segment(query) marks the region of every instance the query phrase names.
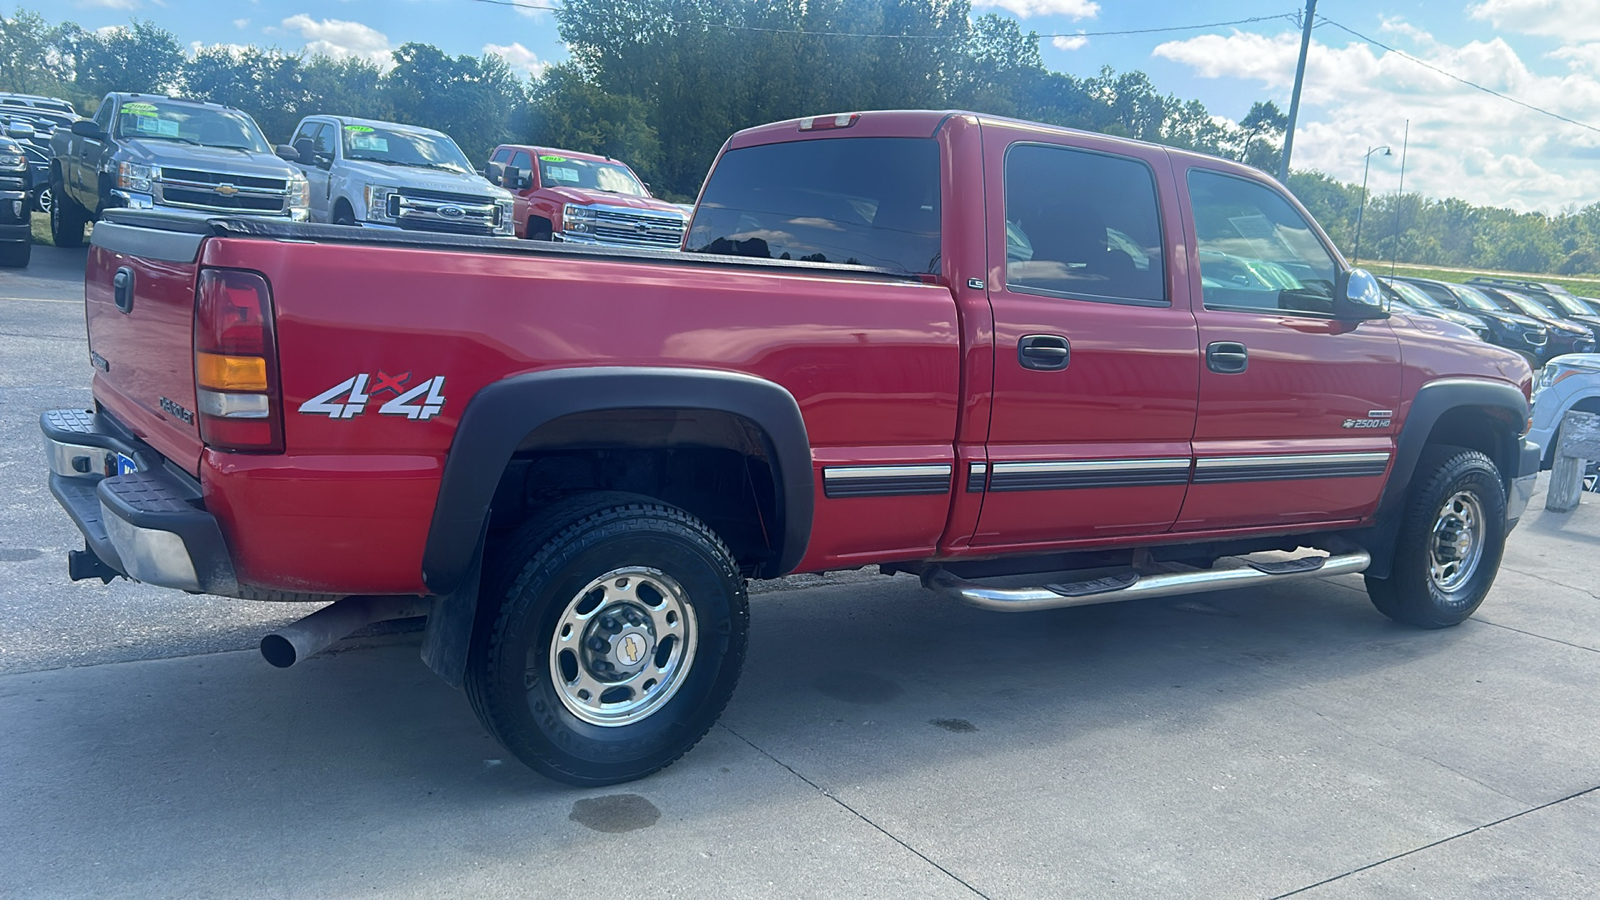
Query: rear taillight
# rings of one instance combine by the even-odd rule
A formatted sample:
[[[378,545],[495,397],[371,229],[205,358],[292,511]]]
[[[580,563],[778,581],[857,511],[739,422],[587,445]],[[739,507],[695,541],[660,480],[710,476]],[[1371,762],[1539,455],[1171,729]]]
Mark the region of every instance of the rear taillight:
[[[206,268],[199,276],[194,331],[194,364],[201,440],[214,449],[236,451],[283,452],[281,401],[270,287],[262,275],[246,271]]]

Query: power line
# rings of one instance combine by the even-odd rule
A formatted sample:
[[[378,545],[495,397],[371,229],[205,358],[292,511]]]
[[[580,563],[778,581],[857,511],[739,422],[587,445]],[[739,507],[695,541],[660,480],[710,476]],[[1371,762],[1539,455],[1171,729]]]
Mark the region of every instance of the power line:
[[[931,34],[877,33],[826,31],[818,31],[796,28],[780,28],[732,24],[716,22],[664,19],[668,23],[682,26],[716,28],[738,31],[829,37],[876,38],[922,40],[951,40],[952,36]],[[1036,34],[1040,39],[1137,35],[1207,29],[1282,19],[1294,19],[1294,14],[1276,14],[1219,22],[1138,29]],[[558,11],[561,7],[511,0],[470,0],[474,2],[525,10]]]
[[[1526,102],[1458,76],[1409,54],[1389,46],[1345,26],[1324,16],[1317,16],[1322,22],[1335,27],[1359,39],[1370,43],[1462,84],[1523,107],[1535,112],[1600,134],[1600,128],[1562,115]]]

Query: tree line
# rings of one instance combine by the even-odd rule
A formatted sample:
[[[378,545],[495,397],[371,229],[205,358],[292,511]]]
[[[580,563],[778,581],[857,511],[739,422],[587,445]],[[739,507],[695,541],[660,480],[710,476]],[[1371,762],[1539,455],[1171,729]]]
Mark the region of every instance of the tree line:
[[[1274,103],[1258,103],[1236,124],[1212,116],[1202,103],[1159,91],[1143,72],[1106,69],[1086,79],[1050,70],[1042,62],[1039,36],[1000,14],[973,16],[966,0],[565,0],[555,18],[571,58],[532,78],[519,75],[499,56],[450,55],[427,43],[407,43],[392,52],[391,66],[360,58],[337,59],[268,47],[211,47],[188,53],[172,33],[146,20],[93,32],[25,10],[0,21],[0,89],[66,97],[88,113],[107,90],[170,92],[238,107],[253,115],[273,142],[285,142],[300,116],[333,112],[424,125],[450,133],[473,160],[482,161],[497,142],[524,141],[606,154],[626,161],[668,199],[692,199],[713,156],[729,134],[751,125],[817,113],[880,108],[960,108],[1130,137],[1237,159],[1269,171],[1275,170],[1286,121]],[[1361,257],[1569,274],[1600,272],[1600,204],[1550,215],[1474,206],[1461,200],[1388,195],[1370,197],[1362,219]],[[1348,256],[1353,251],[1360,189],[1315,172],[1294,172],[1289,185]]]

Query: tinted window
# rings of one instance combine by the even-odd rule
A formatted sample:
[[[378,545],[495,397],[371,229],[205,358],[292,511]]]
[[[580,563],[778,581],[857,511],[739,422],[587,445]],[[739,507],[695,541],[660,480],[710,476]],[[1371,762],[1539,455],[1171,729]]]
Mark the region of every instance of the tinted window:
[[[314,126],[315,130],[312,136],[314,152],[319,156],[331,159],[335,156],[334,138],[334,127],[327,124],[318,124]]]
[[[532,173],[533,165],[530,154],[524,151],[517,151],[512,158],[511,165],[517,168],[522,175],[529,175]]]
[[[1188,178],[1195,223],[1204,304],[1212,309],[1255,309],[1331,315],[1337,264],[1303,218],[1283,196],[1263,184],[1194,168]]]
[[[940,251],[938,146],[929,138],[838,138],[765,145],[729,151],[721,158],[704,190],[686,245],[690,251],[770,258],[866,265],[910,273],[938,273]]]
[[[104,131],[109,131],[111,126],[112,114],[114,103],[108,99],[101,104],[93,120]]]
[[[512,150],[509,148],[499,148],[493,155],[491,161],[498,163],[506,163],[511,158]]]
[[[1006,280],[1008,289],[1064,296],[1079,299],[1166,303],[1159,210],[1151,169],[1138,161],[1072,149],[1039,145],[1016,145],[1008,151],[1005,164],[1006,218]]]
[[[303,140],[311,140],[317,127],[316,123],[303,123],[290,142],[292,146]]]

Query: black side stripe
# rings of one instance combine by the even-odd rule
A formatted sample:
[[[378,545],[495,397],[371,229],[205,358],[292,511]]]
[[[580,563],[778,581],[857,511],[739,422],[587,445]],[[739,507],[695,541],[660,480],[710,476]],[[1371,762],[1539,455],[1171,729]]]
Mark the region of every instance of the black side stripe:
[[[1264,467],[1252,466],[1217,467],[1196,470],[1194,480],[1196,484],[1313,479],[1343,477],[1370,477],[1383,475],[1387,468],[1387,460],[1379,463],[1359,463]]]
[[[824,469],[824,493],[827,498],[870,497],[946,494],[950,492],[952,466],[947,464],[932,465],[828,467]]]
[[[1187,458],[1087,460],[993,463],[988,489],[997,492],[1057,490],[1095,488],[1174,485],[1186,484],[1189,480],[1191,461]]]
[[[983,492],[986,487],[988,467],[986,463],[975,462],[970,464],[966,487],[966,492]]]

